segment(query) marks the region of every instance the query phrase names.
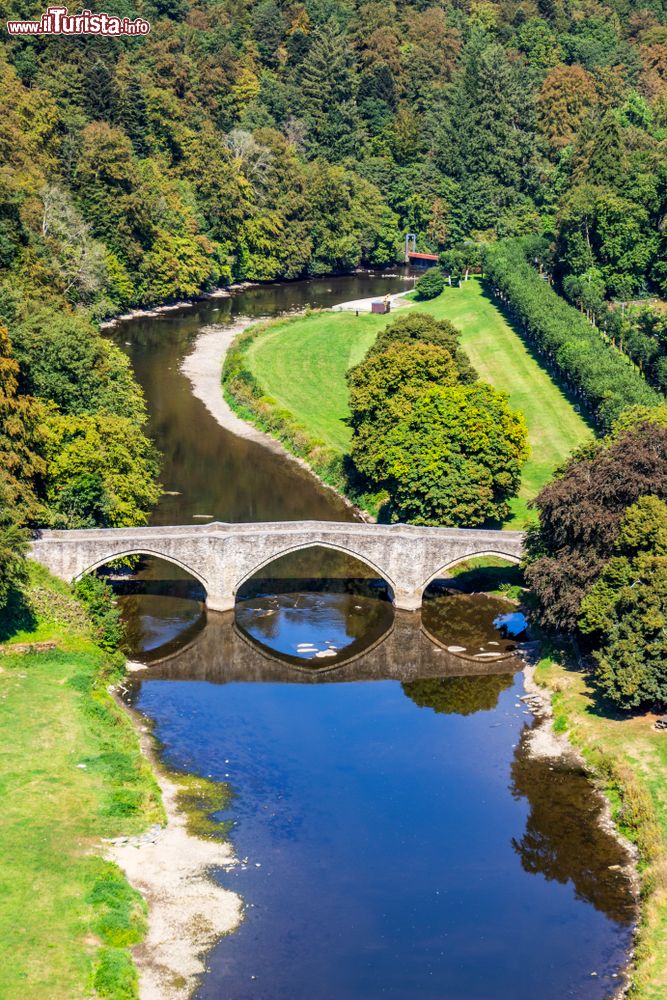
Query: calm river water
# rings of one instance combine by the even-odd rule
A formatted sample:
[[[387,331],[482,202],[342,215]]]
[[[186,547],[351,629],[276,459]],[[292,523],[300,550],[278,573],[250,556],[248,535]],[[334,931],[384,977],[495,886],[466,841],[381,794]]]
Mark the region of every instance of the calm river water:
[[[205,614],[198,585],[173,566],[147,559],[137,579],[120,584],[134,654],[152,664],[132,689],[133,705],[151,719],[168,765],[228,782],[234,795],[225,820],[241,864],[217,877],[245,900],[244,923],[214,949],[197,996],[203,1000],[413,1000],[552,1000],[611,997],[618,990],[635,917],[624,852],[598,823],[600,803],[580,769],[529,754],[528,735],[536,722],[525,706],[518,662],[508,656],[516,641],[499,620],[514,609],[502,598],[445,585],[429,593],[421,615],[394,613],[385,588],[363,565],[333,553],[315,549],[272,565],[240,595],[235,614]],[[165,495],[153,517],[154,523],[197,523],[195,515],[230,521],[312,518],[347,521],[352,512],[292,462],[223,431],[194,396],[179,369],[201,326],[402,290],[404,279],[358,275],[249,289],[224,299],[125,323],[113,334],[132,360],[148,402],[151,432],[162,452]]]

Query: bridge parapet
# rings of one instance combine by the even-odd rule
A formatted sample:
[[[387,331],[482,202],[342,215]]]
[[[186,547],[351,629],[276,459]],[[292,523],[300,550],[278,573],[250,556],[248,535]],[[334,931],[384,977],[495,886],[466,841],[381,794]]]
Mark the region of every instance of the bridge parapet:
[[[466,559],[486,555],[496,555],[517,563],[521,558],[524,536],[521,532],[478,529],[466,529],[318,521],[229,523],[214,522],[202,525],[140,527],[115,529],[45,530],[36,534],[31,547],[31,556],[63,580],[72,581],[115,559],[136,554],[151,555],[178,565],[202,583],[207,593],[207,604],[212,610],[223,611],[232,609],[240,586],[272,561],[286,554],[317,546],[341,551],[362,561],[391,586],[396,608],[413,611],[421,607],[423,591],[430,582],[451,567]]]

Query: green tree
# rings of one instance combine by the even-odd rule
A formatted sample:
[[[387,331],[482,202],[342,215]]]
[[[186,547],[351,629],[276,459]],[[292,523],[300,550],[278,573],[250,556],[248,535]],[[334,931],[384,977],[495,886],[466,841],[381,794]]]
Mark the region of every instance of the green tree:
[[[84,606],[93,628],[93,636],[96,642],[101,648],[111,652],[121,647],[125,636],[125,632],[119,607],[112,588],[107,581],[93,574],[88,574],[77,581],[74,588],[75,596]]]
[[[54,525],[65,527],[96,526],[121,527],[147,523],[147,513],[159,498],[160,489],[156,479],[158,469],[156,453],[137,425],[125,417],[103,414],[73,416],[56,414],[49,419],[49,434],[46,450],[47,466],[45,478],[47,500]]]
[[[111,124],[115,121],[118,113],[119,98],[118,91],[113,75],[105,63],[98,59],[90,66],[87,76],[87,104],[90,117],[95,120],[105,121]]]
[[[304,108],[311,127],[311,142],[324,151],[331,160],[336,161],[354,153],[354,140],[356,124],[356,87],[354,67],[354,54],[343,31],[335,20],[329,20],[314,36],[300,73]]]
[[[356,470],[374,491],[385,490],[389,496],[389,516],[423,524],[475,525],[507,516],[510,498],[518,491],[522,465],[528,454],[525,420],[508,408],[506,396],[475,380],[475,374],[458,344],[458,332],[450,323],[436,321],[426,314],[407,313],[384,329],[361,363],[349,371],[352,438],[351,457]]]
[[[146,417],[142,392],[133,377],[128,359],[117,347],[102,338],[93,326],[82,316],[43,307],[14,329],[15,355],[20,364],[20,387],[24,392],[55,402],[63,413],[74,414],[105,412],[127,417],[141,425]]]
[[[467,356],[459,344],[460,332],[448,320],[438,320],[428,314],[415,311],[409,311],[397,317],[381,331],[370,349],[369,354],[383,351],[394,342],[402,342],[419,341],[426,344],[432,344],[446,349],[454,359],[462,382],[473,382],[477,376]]]
[[[579,625],[583,632],[594,638],[595,676],[601,692],[623,708],[667,705],[667,503],[655,496],[644,496],[626,510],[614,548],[616,554],[604,565],[597,579],[582,601]]]
[[[624,149],[619,121],[616,115],[612,112],[607,112],[602,118],[594,137],[586,169],[587,180],[594,185],[605,186],[615,189],[622,189],[624,174],[623,166],[624,156]]]
[[[445,285],[444,277],[439,267],[432,267],[427,270],[417,281],[415,286],[416,298],[420,300],[428,300],[436,297],[443,292]]]
[[[394,417],[391,405],[397,395],[407,392],[417,396],[430,383],[453,386],[457,384],[459,376],[458,368],[449,349],[442,346],[414,340],[389,342],[384,350],[369,352],[365,359],[347,373],[350,390],[350,424],[353,429],[353,456],[358,470],[375,481],[379,476],[379,462],[386,434],[392,425]]]
[[[45,470],[45,465],[42,455],[44,440],[44,421],[47,410],[39,401],[18,393],[18,380],[19,366],[12,354],[11,346],[6,328],[0,326],[0,470],[7,481],[12,504],[19,509],[21,523],[30,522],[39,516],[41,507],[38,496],[38,488]]]
[[[521,63],[512,61],[500,44],[484,45],[475,36],[467,45],[464,71],[454,91],[451,107],[437,138],[437,151],[439,166],[461,183],[462,201],[456,208],[467,233],[494,227],[499,210],[532,194],[537,184],[538,146],[536,138],[535,101]]]
[[[28,534],[20,524],[22,517],[21,511],[16,502],[15,489],[4,475],[0,473],[0,613],[4,610],[11,596],[27,580],[27,570],[26,557],[28,549]]]
[[[391,411],[397,419],[386,437],[380,467],[384,472],[383,482],[389,493],[395,518],[419,524],[437,524],[473,527],[494,520],[503,520],[510,514],[509,500],[518,493],[522,466],[528,456],[527,433],[524,417],[510,410],[506,395],[480,382],[452,387],[432,386],[413,400],[405,393],[398,396]]]

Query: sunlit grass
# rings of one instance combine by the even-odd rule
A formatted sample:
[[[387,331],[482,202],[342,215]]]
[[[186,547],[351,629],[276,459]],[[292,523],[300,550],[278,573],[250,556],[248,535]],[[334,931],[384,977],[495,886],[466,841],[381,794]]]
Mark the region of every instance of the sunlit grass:
[[[145,919],[143,902],[114,866],[100,860],[101,838],[137,832],[162,817],[159,794],[130,722],[105,690],[117,668],[75,624],[81,613],[64,586],[51,581],[41,568],[33,573],[37,612],[33,630],[24,627],[17,637],[23,642],[55,640],[57,648],[42,652],[11,653],[11,644],[0,658],[0,790],[3,804],[0,825],[0,996],[5,1000],[50,1000],[89,996],[93,980],[103,996],[128,997],[136,996],[136,974],[127,946],[141,939]],[[53,615],[46,614],[50,592]],[[57,619],[69,618],[73,624],[63,625]]]
[[[450,321],[461,331],[461,342],[481,378],[508,394],[512,406],[524,413],[528,426],[531,454],[524,468],[520,493],[512,503],[512,517],[507,527],[522,527],[530,517],[527,505],[571,452],[592,437],[592,430],[486,293],[481,281],[472,279],[459,288],[447,288],[439,298],[409,306]],[[247,353],[247,364],[264,391],[278,409],[286,411],[311,434],[342,454],[349,449],[350,439],[348,395],[345,372],[362,358],[379,331],[394,317],[323,312],[271,326],[251,343]]]

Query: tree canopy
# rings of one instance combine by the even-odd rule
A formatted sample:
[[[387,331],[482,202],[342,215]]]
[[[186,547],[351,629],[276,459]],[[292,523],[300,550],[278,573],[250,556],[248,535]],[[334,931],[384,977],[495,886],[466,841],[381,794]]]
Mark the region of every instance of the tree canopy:
[[[351,457],[356,469],[373,490],[386,490],[390,518],[414,523],[472,526],[508,516],[510,499],[518,491],[522,465],[528,455],[527,434],[524,417],[511,411],[505,395],[483,383],[469,380],[475,375],[457,343],[457,331],[449,324],[439,324],[417,314],[408,314],[386,327],[363,361],[349,372],[351,423],[353,430]],[[463,364],[468,382],[462,378],[459,362]]]

